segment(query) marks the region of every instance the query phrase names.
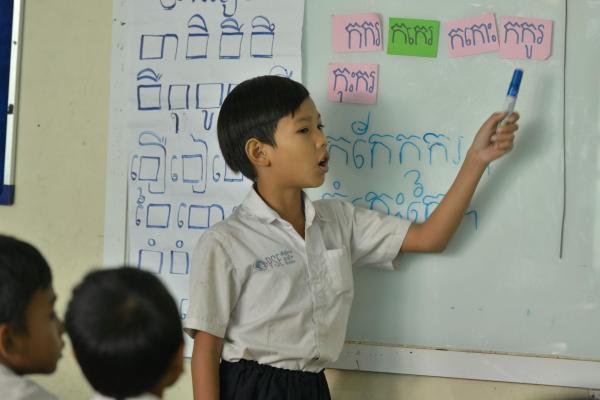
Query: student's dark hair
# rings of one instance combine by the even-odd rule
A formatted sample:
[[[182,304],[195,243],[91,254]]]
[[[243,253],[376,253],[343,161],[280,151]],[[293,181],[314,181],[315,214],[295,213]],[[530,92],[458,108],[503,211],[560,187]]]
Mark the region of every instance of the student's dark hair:
[[[27,333],[26,312],[27,308],[31,301],[32,297],[37,290],[44,290],[50,287],[52,280],[51,272],[48,264],[39,251],[31,245],[18,239],[0,234],[0,324],[8,324],[18,331]]]
[[[75,287],[66,312],[65,321],[66,330],[70,338],[76,358],[85,376],[93,388],[102,395],[119,399],[139,395],[152,389],[166,373],[173,359],[183,342],[183,335],[181,321],[175,301],[166,288],[158,278],[150,273],[129,267],[98,270],[88,274],[79,285]]]
[[[249,139],[254,138],[263,143],[275,146],[274,134],[279,120],[297,110],[301,103],[309,97],[309,92],[303,85],[288,78],[277,76],[261,76],[244,81],[236,86],[226,98],[220,110],[217,127],[219,144],[226,163],[235,172],[240,172],[251,180],[256,180],[256,171],[246,155],[245,146]]]

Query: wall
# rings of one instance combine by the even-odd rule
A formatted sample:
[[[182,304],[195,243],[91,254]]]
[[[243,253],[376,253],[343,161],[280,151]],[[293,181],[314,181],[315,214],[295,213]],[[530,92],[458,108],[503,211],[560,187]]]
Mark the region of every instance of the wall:
[[[16,206],[0,208],[0,230],[32,242],[42,250],[53,268],[55,288],[59,297],[56,309],[62,315],[72,286],[92,267],[100,265],[103,251],[106,140],[108,127],[108,105],[112,10],[110,1],[34,0],[25,4],[20,97],[17,140],[16,191]],[[341,371],[328,371],[333,399],[388,399],[407,398],[412,400],[436,398],[469,400],[474,399],[566,399],[585,398],[587,390],[384,374]],[[55,376],[34,378],[62,399],[87,399],[92,393],[77,368],[68,345]],[[188,363],[184,377],[165,394],[167,399],[191,399],[191,381]]]

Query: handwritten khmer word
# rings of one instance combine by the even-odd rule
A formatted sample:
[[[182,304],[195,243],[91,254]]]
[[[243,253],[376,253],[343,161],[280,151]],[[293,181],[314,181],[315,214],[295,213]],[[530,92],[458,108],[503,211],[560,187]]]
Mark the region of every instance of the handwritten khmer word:
[[[387,54],[429,57],[436,57],[439,38],[439,28],[440,22],[433,20],[408,19],[404,18],[390,18],[389,22],[388,45]]]
[[[342,185],[341,180],[333,180],[333,191],[324,193],[320,196],[325,199],[330,198],[336,198],[350,202],[357,206],[365,208],[379,211],[385,214],[403,218],[415,222],[423,222],[428,219],[444,197],[445,193],[428,193],[421,179],[421,171],[417,169],[412,169],[405,172],[400,178],[398,184],[408,189],[397,193],[370,191],[362,193],[347,194],[340,190]],[[479,225],[478,213],[475,209],[470,209],[464,214],[470,217],[474,230],[477,230]]]
[[[552,44],[552,30],[553,22],[549,20],[532,19],[513,17],[501,17],[501,26],[500,54],[502,58],[521,59],[529,59],[544,60],[550,57]]]
[[[380,17],[377,13],[366,14],[332,15],[332,28],[333,50],[336,52],[354,52],[377,51],[382,49],[382,30]]]
[[[216,29],[220,28],[219,48],[210,49],[212,31],[203,15],[198,13],[192,15],[187,22],[187,37],[185,53],[185,60],[203,60],[215,58],[226,60],[237,60],[243,57],[242,51],[244,39],[249,34],[250,39],[248,55],[253,58],[273,58],[276,34],[276,25],[263,15],[257,15],[251,20],[251,24],[240,23],[237,19],[232,16],[224,18]],[[144,33],[140,35],[139,53],[138,60],[177,60],[179,45],[179,35],[172,33],[159,34],[155,33]],[[252,28],[249,32],[244,32],[244,26]]]
[[[341,64],[329,63],[329,77],[328,100],[335,102],[344,103],[375,104],[377,100],[378,64]]]
[[[445,29],[449,52],[449,57],[456,57],[467,56],[481,53],[498,51],[499,47],[499,43],[495,17],[493,13],[487,13],[482,15],[460,20],[450,21],[445,24]]]

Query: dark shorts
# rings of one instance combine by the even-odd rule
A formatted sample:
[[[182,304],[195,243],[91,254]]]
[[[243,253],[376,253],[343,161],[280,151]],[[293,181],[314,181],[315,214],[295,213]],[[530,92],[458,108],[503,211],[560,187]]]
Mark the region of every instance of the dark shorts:
[[[287,370],[259,364],[253,361],[242,360],[233,363],[222,360],[220,366],[220,400],[327,400],[331,399],[324,371],[318,373]]]

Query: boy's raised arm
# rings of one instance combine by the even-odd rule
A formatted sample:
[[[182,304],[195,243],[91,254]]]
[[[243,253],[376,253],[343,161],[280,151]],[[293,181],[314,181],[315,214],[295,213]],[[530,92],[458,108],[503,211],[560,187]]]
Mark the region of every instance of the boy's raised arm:
[[[467,154],[463,164],[455,180],[439,205],[428,219],[422,224],[412,224],[409,229],[401,247],[402,252],[438,252],[444,250],[459,225],[470,202],[481,177],[488,164],[512,150],[515,132],[518,128],[517,122],[519,118],[518,113],[513,113],[505,125],[497,126],[507,113],[495,113],[489,117],[479,130]]]

